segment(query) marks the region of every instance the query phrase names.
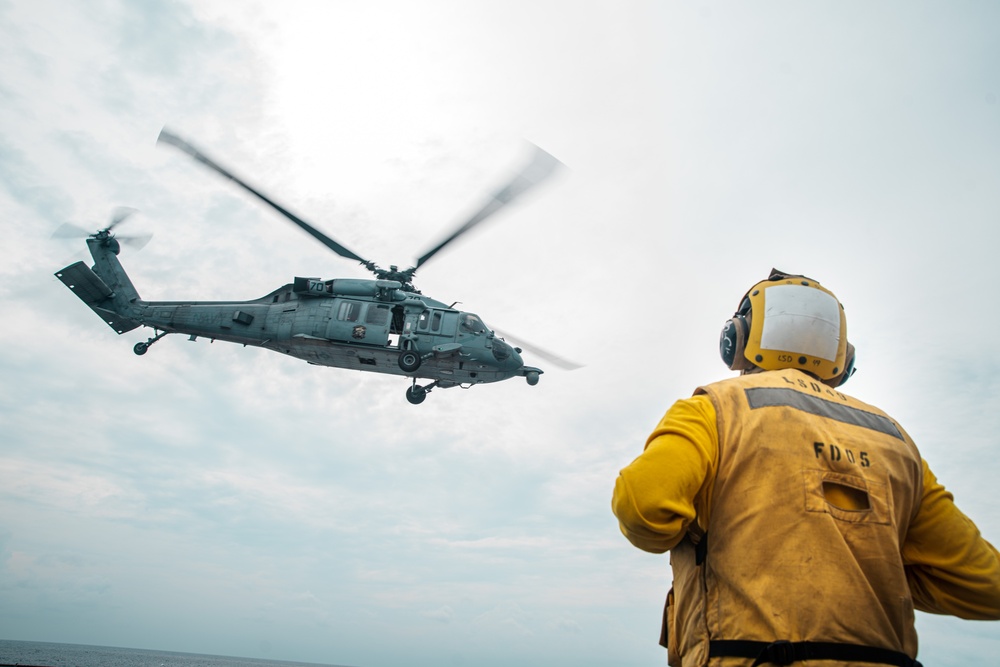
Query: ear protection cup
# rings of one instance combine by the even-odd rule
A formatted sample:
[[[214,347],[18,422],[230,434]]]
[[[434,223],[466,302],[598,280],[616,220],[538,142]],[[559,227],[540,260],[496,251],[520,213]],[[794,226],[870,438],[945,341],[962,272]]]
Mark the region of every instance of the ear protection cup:
[[[725,364],[732,370],[748,370],[754,366],[745,358],[745,349],[750,330],[750,324],[747,318],[750,313],[751,307],[749,299],[744,298],[737,313],[729,320],[725,324],[720,335],[720,354]]]
[[[855,366],[856,350],[854,346],[848,340],[845,358],[845,366],[843,372],[836,376],[823,382],[832,387],[839,387],[846,383],[849,378],[853,375],[856,370]]]
[[[722,357],[722,362],[732,370],[736,370],[736,362],[743,357],[743,351],[746,346],[746,337],[749,330],[743,317],[738,316],[726,321],[722,327],[722,331],[719,335],[719,353]]]

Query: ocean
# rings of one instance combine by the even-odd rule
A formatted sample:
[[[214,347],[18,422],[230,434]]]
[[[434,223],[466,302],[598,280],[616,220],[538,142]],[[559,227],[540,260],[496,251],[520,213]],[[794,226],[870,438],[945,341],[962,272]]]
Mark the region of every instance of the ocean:
[[[112,647],[23,641],[0,640],[0,667],[11,665],[42,667],[232,667],[240,665],[251,667],[344,667],[333,665],[322,665],[312,663],[220,656]]]

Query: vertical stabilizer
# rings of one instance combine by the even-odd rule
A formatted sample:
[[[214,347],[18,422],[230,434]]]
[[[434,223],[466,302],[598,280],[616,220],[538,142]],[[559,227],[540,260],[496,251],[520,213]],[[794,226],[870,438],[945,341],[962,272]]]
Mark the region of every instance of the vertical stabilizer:
[[[95,263],[92,269],[83,262],[75,262],[54,274],[104,321],[119,334],[141,327],[141,299],[117,257],[119,246],[117,241],[106,232],[87,239]]]
[[[120,247],[117,240],[112,236],[105,237],[97,236],[86,239],[95,263],[93,270],[113,292],[112,298],[119,307],[127,308],[140,300],[138,293],[117,257]]]

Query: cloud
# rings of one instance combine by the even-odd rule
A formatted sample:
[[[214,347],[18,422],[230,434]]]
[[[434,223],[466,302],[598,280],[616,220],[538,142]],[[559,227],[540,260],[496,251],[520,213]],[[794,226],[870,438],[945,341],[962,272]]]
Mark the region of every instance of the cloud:
[[[445,605],[437,609],[422,612],[421,615],[427,618],[444,623],[450,623],[454,618],[454,612],[450,606]]]
[[[5,440],[0,459],[0,610],[8,636],[248,656],[363,665],[552,663],[640,665],[663,658],[655,639],[670,575],[666,559],[637,552],[620,535],[609,507],[612,483],[672,401],[725,374],[715,350],[719,329],[743,291],[774,266],[816,275],[845,302],[862,369],[847,388],[898,417],[987,538],[1000,530],[989,496],[999,357],[984,335],[998,327],[986,296],[996,280],[995,119],[993,8],[900,12],[892,4],[863,8],[630,4],[582,12],[559,3],[517,3],[502,10],[449,3],[371,5],[168,2],[87,5],[11,0],[0,5],[0,223],[7,250],[0,271],[0,424]],[[363,268],[341,260],[215,174],[154,139],[166,124],[365,257],[404,265],[476,206],[522,159],[525,138],[548,149],[571,168],[421,269],[420,289],[587,366],[571,373],[548,367],[536,388],[519,381],[435,391],[421,407],[407,404],[401,378],[316,367],[263,350],[169,335],[140,358],[129,349],[150,331],[117,336],[52,276],[85,244],[47,238],[65,220],[96,231],[119,204],[139,208],[129,230],[156,232],[141,255],[126,247],[120,258],[145,299],[253,299],[299,276],[366,277]],[[956,637],[975,655],[990,656],[994,629],[921,617],[922,655],[946,666]]]
[[[582,631],[580,624],[575,620],[560,617],[556,619],[556,626],[559,630],[574,634],[580,634]]]

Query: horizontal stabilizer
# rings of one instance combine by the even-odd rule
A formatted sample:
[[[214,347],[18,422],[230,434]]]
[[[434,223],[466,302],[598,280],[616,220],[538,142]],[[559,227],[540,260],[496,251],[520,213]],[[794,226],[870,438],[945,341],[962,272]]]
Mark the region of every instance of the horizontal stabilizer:
[[[119,334],[132,330],[140,326],[140,323],[124,317],[109,309],[101,306],[114,305],[110,300],[115,294],[100,277],[83,262],[79,261],[59,271],[55,275],[106,323]]]
[[[91,270],[83,261],[78,261],[55,274],[61,281],[89,306],[93,306],[113,296],[113,292],[96,273]]]

